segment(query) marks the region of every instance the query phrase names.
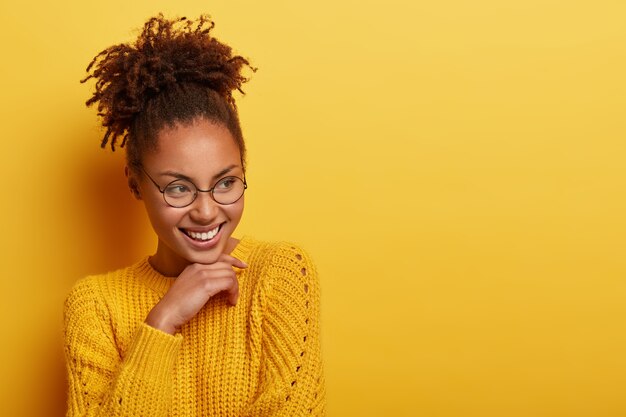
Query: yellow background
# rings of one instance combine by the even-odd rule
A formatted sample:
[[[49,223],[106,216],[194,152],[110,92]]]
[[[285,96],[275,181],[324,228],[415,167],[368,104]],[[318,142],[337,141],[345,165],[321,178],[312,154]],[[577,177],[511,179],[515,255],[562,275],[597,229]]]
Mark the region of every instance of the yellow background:
[[[122,155],[99,150],[101,135],[94,112],[83,105],[92,88],[78,83],[89,60],[103,48],[130,39],[146,18],[158,12],[194,17],[208,11],[217,22],[215,34],[259,66],[239,104],[249,151],[247,210],[239,232],[264,239],[289,239],[303,244],[317,261],[323,287],[323,335],[329,416],[626,416],[626,217],[626,82],[626,1],[504,0],[196,1],[40,1],[32,2],[4,1],[0,7],[0,86],[2,201],[2,250],[0,298],[2,374],[0,405],[3,416],[61,416],[65,407],[61,328],[62,302],[73,282],[82,276],[127,265],[153,250],[155,242],[139,203],[131,199],[124,184]]]

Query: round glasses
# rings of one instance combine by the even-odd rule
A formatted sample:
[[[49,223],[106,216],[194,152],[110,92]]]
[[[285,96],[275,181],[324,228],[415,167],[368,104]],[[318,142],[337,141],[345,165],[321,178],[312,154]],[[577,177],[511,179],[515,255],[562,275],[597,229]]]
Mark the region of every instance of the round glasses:
[[[219,204],[224,205],[229,205],[235,203],[242,197],[247,186],[246,180],[235,176],[227,176],[217,181],[214,186],[207,190],[200,189],[191,181],[184,179],[177,179],[169,183],[162,189],[154,179],[142,167],[141,169],[162,194],[165,202],[172,207],[179,208],[188,206],[194,202],[199,192],[204,192],[209,193],[213,200]]]

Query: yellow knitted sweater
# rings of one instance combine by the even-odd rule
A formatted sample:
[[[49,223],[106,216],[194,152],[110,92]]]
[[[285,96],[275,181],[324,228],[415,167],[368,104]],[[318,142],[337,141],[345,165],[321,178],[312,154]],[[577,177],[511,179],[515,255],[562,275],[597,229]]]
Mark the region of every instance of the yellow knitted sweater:
[[[147,258],[130,267],[106,274],[84,278],[75,284],[65,303],[65,350],[69,383],[68,416],[148,416],[295,416],[324,414],[325,396],[319,337],[319,287],[316,271],[308,256],[297,246],[285,243],[264,243],[244,237],[231,254],[249,264],[249,268],[237,272],[241,297],[236,306],[229,306],[224,295],[216,295],[175,335],[169,335],[144,324],[146,316],[175,280],[161,275],[150,266]]]

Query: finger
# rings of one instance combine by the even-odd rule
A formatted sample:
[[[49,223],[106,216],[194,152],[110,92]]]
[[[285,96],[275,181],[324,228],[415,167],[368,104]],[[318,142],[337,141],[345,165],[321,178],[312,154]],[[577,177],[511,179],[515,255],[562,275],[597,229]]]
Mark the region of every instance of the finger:
[[[233,306],[236,305],[239,297],[239,286],[238,281],[235,277],[233,280],[233,285],[227,289],[227,294],[229,303]]]
[[[209,282],[208,280],[206,290],[211,298],[216,295],[224,291],[230,305],[234,305],[237,303],[239,295],[239,283],[231,268],[230,273],[226,273],[219,277],[213,277]]]
[[[221,261],[226,262],[235,267],[243,269],[248,267],[248,264],[241,260],[230,255],[226,254],[222,254],[219,259]]]
[[[248,267],[248,264],[241,260],[236,258],[234,258],[236,262],[235,261],[232,265],[235,267],[242,269],[244,269]]]

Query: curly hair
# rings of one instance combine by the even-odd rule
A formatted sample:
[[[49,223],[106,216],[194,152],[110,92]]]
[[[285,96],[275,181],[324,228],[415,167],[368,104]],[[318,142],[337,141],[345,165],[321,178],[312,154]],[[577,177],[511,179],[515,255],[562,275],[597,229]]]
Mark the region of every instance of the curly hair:
[[[226,126],[235,139],[240,151],[243,165],[245,158],[245,145],[242,134],[236,104],[232,94],[235,89],[244,94],[241,85],[249,80],[241,74],[244,68],[256,71],[244,57],[233,55],[230,47],[210,35],[215,23],[206,15],[201,15],[195,22],[184,17],[168,20],[161,13],[146,22],[140,35],[133,44],[126,43],[115,45],[104,50],[94,57],[86,70],[88,74],[81,82],[96,79],[95,91],[90,99],[86,101],[87,107],[97,103],[98,113],[106,130],[100,146],[104,147],[109,143],[113,152],[121,137],[120,147],[126,147],[127,160],[130,167],[141,167],[141,156],[145,150],[156,150],[156,138],[162,128],[193,121],[197,116]]]

